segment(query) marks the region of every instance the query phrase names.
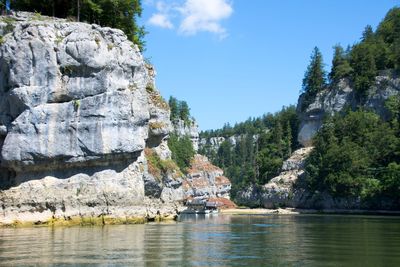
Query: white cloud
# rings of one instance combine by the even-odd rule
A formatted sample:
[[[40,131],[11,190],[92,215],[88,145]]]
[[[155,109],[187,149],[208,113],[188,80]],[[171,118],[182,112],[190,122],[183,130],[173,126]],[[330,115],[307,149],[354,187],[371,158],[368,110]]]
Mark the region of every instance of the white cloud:
[[[154,13],[148,21],[148,23],[154,26],[156,26],[167,29],[173,29],[174,27],[172,23],[166,14],[158,13]]]
[[[157,12],[154,13],[148,21],[149,24],[168,29],[173,29],[174,27],[172,19],[179,25],[178,29],[179,33],[186,35],[194,35],[200,32],[210,32],[216,34],[223,39],[227,34],[227,30],[221,25],[221,21],[230,17],[234,11],[230,0],[186,0],[178,2],[167,1],[158,1],[146,0],[146,3],[150,4],[156,8]]]
[[[182,33],[190,35],[196,34],[197,32],[204,31],[215,33],[221,36],[226,36],[226,29],[220,25],[221,20],[229,18],[233,12],[233,9],[230,3],[226,0],[187,0],[183,6],[180,10],[183,16],[183,19],[178,30]]]

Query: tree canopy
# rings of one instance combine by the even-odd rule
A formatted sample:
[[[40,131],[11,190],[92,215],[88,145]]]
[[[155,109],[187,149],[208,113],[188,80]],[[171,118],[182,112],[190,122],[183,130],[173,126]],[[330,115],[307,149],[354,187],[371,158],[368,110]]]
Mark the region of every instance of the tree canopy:
[[[189,136],[184,136],[180,137],[175,133],[171,133],[168,141],[168,145],[172,153],[172,158],[174,162],[176,162],[182,172],[186,172],[186,170],[190,167],[191,161],[194,157],[195,153],[192,142]]]
[[[171,111],[170,117],[171,121],[181,120],[184,121],[185,125],[189,125],[192,121],[191,115],[190,113],[190,109],[186,101],[181,101],[172,96],[171,96],[168,103],[170,108],[170,113]]]
[[[400,139],[398,110],[400,109],[399,98],[393,98],[389,102],[392,120],[386,123],[377,114],[363,110],[351,111],[343,116],[339,114],[327,120],[315,139],[315,147],[306,163],[306,176],[308,185],[312,192],[329,192],[333,197],[355,198],[360,197],[364,208],[371,208],[384,207],[382,200],[388,204],[387,208],[400,208]]]
[[[281,111],[274,114],[267,114],[258,118],[251,118],[245,121],[232,126],[227,124],[221,129],[203,132],[200,133],[200,137],[207,140],[206,144],[201,147],[198,153],[208,156],[213,163],[223,169],[225,173],[230,179],[232,183],[231,197],[235,198],[236,192],[241,189],[246,187],[251,184],[260,186],[264,184],[279,173],[284,160],[290,156],[292,150],[298,147],[297,139],[298,121],[294,105],[289,107],[284,107]],[[216,151],[212,146],[209,140],[214,137],[225,137],[225,141],[222,142]],[[230,141],[229,138],[234,138],[234,142]]]
[[[310,62],[305,73],[302,84],[303,102],[302,108],[308,106],[310,102],[314,99],[317,94],[325,88],[326,84],[326,73],[324,69],[323,57],[318,47],[315,47],[311,55]]]
[[[329,85],[326,81],[324,66],[321,53],[316,46],[312,53],[310,62],[305,73],[302,86],[302,104],[301,109],[303,110],[314,100],[316,95],[322,90],[334,87],[341,79],[346,78],[350,81],[351,85],[356,91],[358,97],[361,101],[365,95],[367,90],[373,85],[375,78],[381,71],[390,70],[400,73],[400,8],[396,7],[389,11],[375,31],[370,25],[367,25],[363,31],[360,41],[349,47],[346,51],[339,45],[334,46],[334,52],[331,69],[328,76],[329,80]]]
[[[352,46],[349,52],[344,56],[349,59],[351,70],[346,66],[346,70],[350,70],[345,76],[349,77],[358,93],[362,94],[370,88],[379,72],[385,70],[394,70],[400,73],[400,8],[396,7],[389,11],[383,20],[378,26],[376,31],[369,25],[366,26],[362,34],[361,41]],[[334,64],[332,68],[336,68]]]
[[[132,42],[138,45],[142,51],[145,43],[143,39],[145,34],[144,26],[138,26],[137,18],[141,16],[142,12],[141,0],[10,0],[10,9],[34,12],[38,12],[44,15],[53,16],[62,18],[75,17],[78,21],[82,21],[120,29],[124,31]]]
[[[329,74],[329,79],[331,83],[335,83],[339,82],[340,79],[347,77],[351,74],[353,70],[351,66],[350,65],[349,59],[349,55],[346,53],[341,45],[335,45],[334,48],[334,54],[332,62],[332,68],[330,73]]]
[[[302,88],[303,92],[311,95],[315,95],[323,89],[326,84],[326,74],[324,70],[323,58],[321,53],[318,47],[315,47],[311,55],[310,62],[308,66],[303,79]]]

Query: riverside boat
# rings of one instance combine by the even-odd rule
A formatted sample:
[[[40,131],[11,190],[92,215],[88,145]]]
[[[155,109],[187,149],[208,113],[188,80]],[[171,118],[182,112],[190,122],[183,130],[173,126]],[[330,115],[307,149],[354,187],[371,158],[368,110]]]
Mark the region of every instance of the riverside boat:
[[[188,200],[186,203],[187,209],[181,213],[188,214],[214,214],[219,212],[219,203],[205,200],[198,199],[194,199],[192,200]]]

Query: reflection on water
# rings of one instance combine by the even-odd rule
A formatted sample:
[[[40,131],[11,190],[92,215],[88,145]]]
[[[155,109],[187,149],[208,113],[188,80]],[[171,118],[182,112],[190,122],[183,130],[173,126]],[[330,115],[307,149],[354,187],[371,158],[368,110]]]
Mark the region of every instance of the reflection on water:
[[[0,229],[0,265],[81,265],[96,264],[130,266],[253,266],[267,265],[280,266],[400,266],[400,217],[359,216],[305,215],[229,216],[230,215],[199,216],[187,215],[175,223],[94,227],[46,228]]]

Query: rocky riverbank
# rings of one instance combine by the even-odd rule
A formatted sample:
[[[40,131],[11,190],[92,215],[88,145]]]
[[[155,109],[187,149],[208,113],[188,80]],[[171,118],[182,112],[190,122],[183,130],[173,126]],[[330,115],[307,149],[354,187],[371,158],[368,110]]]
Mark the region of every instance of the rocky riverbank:
[[[221,210],[220,214],[241,215],[269,215],[274,214],[287,215],[310,214],[339,214],[362,215],[393,215],[400,216],[400,211],[380,210],[371,210],[349,209],[308,209],[286,208],[268,209],[258,208],[254,209],[244,208],[243,209],[237,208],[232,209],[227,209]]]

